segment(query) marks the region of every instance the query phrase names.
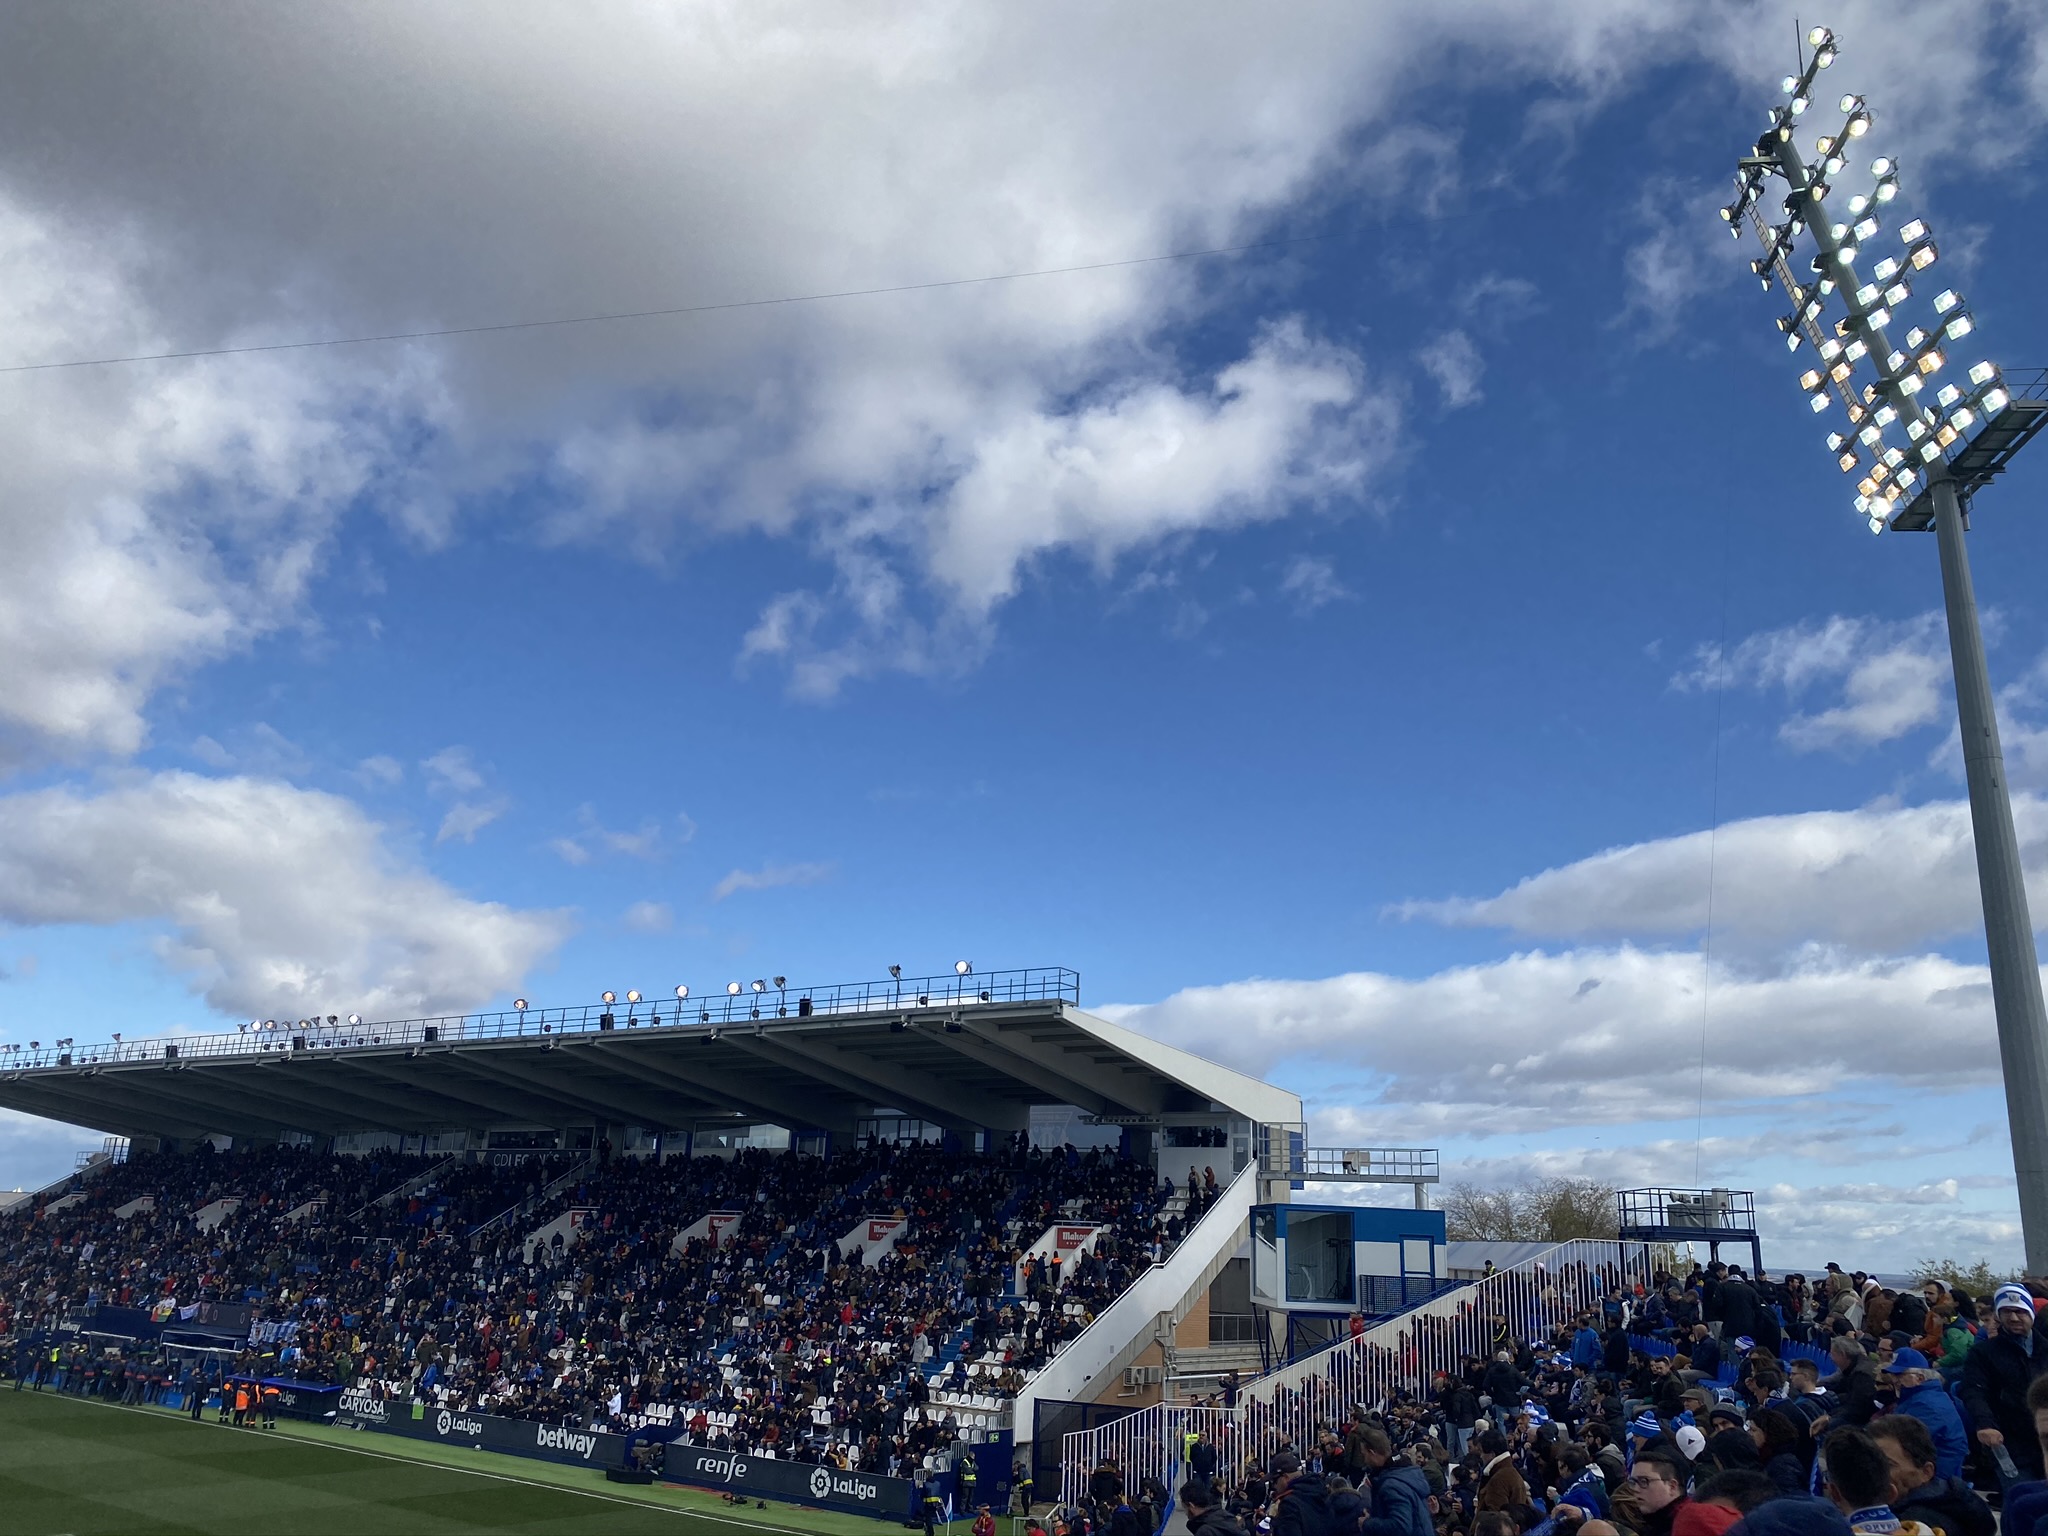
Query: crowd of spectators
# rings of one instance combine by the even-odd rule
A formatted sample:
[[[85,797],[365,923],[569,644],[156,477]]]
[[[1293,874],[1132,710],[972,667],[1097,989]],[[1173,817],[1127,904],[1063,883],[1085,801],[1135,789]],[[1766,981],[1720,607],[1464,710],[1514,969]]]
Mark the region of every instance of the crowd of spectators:
[[[648,1429],[703,1445],[906,1473],[962,1437],[965,1395],[992,1405],[1015,1394],[1148,1264],[1163,1256],[1215,1195],[1213,1176],[1176,1189],[1112,1150],[1036,1149],[1019,1139],[982,1155],[935,1143],[864,1143],[826,1156],[758,1150],[692,1158],[537,1156],[515,1164],[398,1156],[332,1157],[292,1148],[140,1155],[104,1169],[75,1194],[0,1220],[0,1336],[22,1341],[122,1307],[169,1325],[219,1307],[248,1325],[248,1346],[216,1371],[355,1386],[375,1397],[623,1431]],[[72,1347],[60,1361],[16,1358],[75,1389],[161,1397],[182,1378],[178,1360]],[[1064,1268],[1023,1268],[1024,1249],[1058,1222],[1102,1229]],[[845,1238],[876,1216],[897,1224],[873,1254]],[[714,1234],[701,1230],[712,1212],[735,1213]]]
[[[1831,1265],[1815,1283],[1715,1265],[1641,1287],[1611,1284],[1599,1302],[1540,1339],[1522,1339],[1501,1319],[1492,1348],[1389,1398],[1319,1420],[1301,1442],[1261,1440],[1262,1454],[1246,1455],[1256,1415],[1216,1415],[1214,1431],[1190,1432],[1181,1491],[1193,1536],[1585,1536],[1931,1536],[2048,1536],[2048,1482],[2042,1482],[2048,1413],[2048,1285],[2008,1283],[1981,1300],[1939,1279],[1897,1289]],[[1144,1498],[1106,1461],[1060,1523],[1077,1532],[1127,1525]]]

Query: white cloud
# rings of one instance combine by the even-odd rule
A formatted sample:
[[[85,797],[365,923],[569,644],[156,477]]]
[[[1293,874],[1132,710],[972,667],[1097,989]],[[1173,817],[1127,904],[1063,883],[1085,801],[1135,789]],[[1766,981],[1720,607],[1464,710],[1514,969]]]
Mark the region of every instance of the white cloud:
[[[794,863],[790,864],[769,864],[756,871],[734,869],[718,882],[712,894],[714,901],[722,901],[736,893],[777,888],[815,885],[831,878],[836,867],[829,863]]]
[[[1950,673],[1944,621],[1938,612],[1899,622],[1835,616],[1819,624],[1801,624],[1750,636],[1728,653],[1713,644],[1699,648],[1694,667],[1673,679],[1674,686],[1685,689],[1746,685],[1780,689],[1794,699],[1820,684],[1841,686],[1843,703],[1811,714],[1795,714],[1780,727],[1780,738],[1796,750],[1849,749],[1882,743],[1946,719],[1950,714],[1944,690]]]
[[[1311,612],[1331,602],[1349,599],[1355,595],[1337,577],[1333,563],[1325,558],[1301,556],[1290,562],[1283,575],[1280,585],[1280,593],[1291,598],[1300,612]]]
[[[144,923],[163,927],[158,953],[215,1007],[231,1014],[347,1012],[394,1014],[461,1011],[512,988],[568,935],[565,915],[471,900],[431,876],[391,847],[383,830],[348,799],[265,780],[164,773],[126,778],[94,794],[63,787],[0,798],[0,920],[19,925]]]
[[[1837,812],[1809,812],[1747,819],[1704,831],[1619,847],[1531,876],[1492,897],[1408,902],[1391,909],[1395,915],[1470,927],[1497,927],[1534,938],[1673,937],[1702,931],[1707,919],[1709,858],[1713,869],[1713,917],[1716,939],[1776,952],[1809,940],[1889,953],[1982,930],[1969,805],[1957,801]],[[2048,918],[2048,800],[2022,793],[2012,804],[2033,910]]]
[[[621,924],[627,931],[644,934],[659,934],[668,932],[673,926],[673,912],[667,904],[651,901],[641,901],[632,904],[622,913]]]
[[[364,785],[390,786],[402,783],[404,776],[403,765],[388,755],[379,754],[361,759],[354,774]]]
[[[482,788],[485,782],[483,775],[473,765],[468,748],[460,746],[449,746],[422,761],[420,766],[426,770],[432,788],[440,792],[458,795],[472,793]]]
[[[501,798],[485,802],[459,802],[452,806],[444,816],[436,836],[436,844],[459,840],[466,844],[473,843],[477,833],[501,817],[511,803]]]
[[[1861,961],[1813,951],[1770,971],[1717,969],[1703,1010],[1701,958],[1622,947],[1527,952],[1414,980],[1367,972],[1303,981],[1258,979],[1181,991],[1155,1004],[1096,1008],[1106,1017],[1257,1074],[1294,1061],[1350,1069],[1357,1083],[1321,1076],[1329,1095],[1398,1114],[1408,1134],[1471,1134],[1478,1124],[1495,1134],[1692,1116],[1700,1100],[1722,1107],[1835,1092],[1865,1080],[1912,1083],[1921,1092],[1989,1083],[1997,1070],[1987,972],[1936,956]],[[1704,1075],[1701,1064],[1702,1022],[1708,1031]]]
[[[439,409],[417,355],[400,349],[371,367],[342,357],[320,363],[260,356],[228,370],[186,363],[0,378],[0,456],[7,464],[8,493],[0,502],[0,652],[0,763],[50,755],[132,754],[145,743],[144,705],[161,684],[278,628],[305,623],[304,597],[344,509],[374,484],[399,501],[407,485],[401,441],[413,440]],[[11,355],[89,355],[165,344],[169,319],[139,277],[155,255],[135,231],[121,226],[82,228],[29,205],[16,187],[0,188],[0,328]]]
[[[1461,330],[1451,330],[1436,336],[1417,353],[1417,362],[1440,389],[1445,408],[1455,410],[1477,403],[1484,398],[1480,385],[1484,366],[1476,345],[1470,336]]]
[[[11,196],[0,276],[10,357],[53,358],[819,291],[1080,263],[1261,236],[1310,193],[1427,209],[1469,190],[1453,139],[1414,110],[1455,59],[1462,88],[1501,94],[1537,81],[1570,123],[1665,64],[1706,62],[1754,84],[1776,75],[1783,47],[1778,8],[1744,4],[1711,16],[1642,0],[1531,8],[1478,0],[1412,11],[1314,5],[1275,15],[1199,6],[1166,35],[1102,7],[891,7],[859,16],[817,6],[611,8],[600,18],[516,4],[489,30],[452,10],[375,2],[309,21],[204,4],[126,15],[134,47],[110,56],[89,21],[58,6],[0,13],[0,144],[36,145],[3,164]],[[147,697],[168,678],[300,616],[336,516],[368,499],[424,538],[453,537],[465,498],[544,466],[548,534],[655,558],[692,539],[756,530],[806,541],[833,571],[815,592],[770,606],[752,642],[812,694],[877,668],[950,671],[980,655],[988,616],[1045,556],[1068,550],[1097,565],[1156,540],[1347,496],[1382,454],[1386,410],[1342,351],[1305,361],[1258,341],[1219,379],[1190,379],[1171,357],[1178,326],[1209,311],[1217,265],[1194,263],[447,343],[433,375],[400,350],[306,353],[6,378],[10,572],[0,578],[0,720],[39,743],[77,752],[135,750]],[[2013,106],[1998,64],[2031,44],[2031,11],[1919,9],[1864,27],[1835,75],[1884,97],[1898,152],[1936,168],[1949,148],[1986,153],[1976,114]]]
[[[550,840],[547,846],[567,863],[578,867],[589,864],[601,852],[652,861],[665,855],[671,837],[676,844],[686,844],[696,836],[697,825],[687,814],[677,813],[672,830],[657,819],[644,819],[638,828],[628,831],[606,827],[589,803],[578,807],[579,831],[572,836],[559,836]]]

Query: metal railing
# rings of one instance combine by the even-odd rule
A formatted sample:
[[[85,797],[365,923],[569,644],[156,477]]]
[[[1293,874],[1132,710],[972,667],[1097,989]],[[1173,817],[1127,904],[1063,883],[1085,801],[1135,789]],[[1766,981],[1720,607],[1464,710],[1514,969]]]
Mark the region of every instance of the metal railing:
[[[1079,1002],[1079,973],[1061,966],[900,978],[805,987],[777,984],[766,978],[731,983],[716,993],[550,1008],[530,1008],[378,1022],[329,1015],[307,1019],[254,1021],[228,1032],[77,1044],[71,1040],[0,1047],[0,1078],[35,1070],[91,1071],[103,1066],[254,1057],[276,1052],[372,1049],[443,1042],[572,1036],[624,1029],[708,1029],[764,1019],[865,1016],[930,1008],[960,1008],[1034,1001]]]
[[[1439,1154],[1436,1149],[1414,1148],[1302,1148],[1297,1169],[1274,1169],[1278,1173],[1292,1172],[1296,1177],[1405,1183],[1437,1182],[1439,1178]]]
[[[1230,1414],[1218,1408],[1161,1404],[1121,1417],[1091,1429],[1071,1432],[1061,1438],[1061,1500],[1071,1507],[1088,1497],[1092,1471],[1106,1461],[1118,1470],[1126,1490],[1135,1495],[1144,1479],[1154,1478],[1171,1491],[1178,1491],[1178,1470],[1186,1435],[1203,1432],[1219,1445],[1228,1438]]]
[[[1754,1194],[1750,1191],[1724,1188],[1700,1189],[1652,1187],[1619,1191],[1616,1196],[1619,1227],[1624,1235],[1645,1231],[1655,1233],[1678,1230],[1703,1232],[1723,1231],[1747,1234],[1756,1229]]]

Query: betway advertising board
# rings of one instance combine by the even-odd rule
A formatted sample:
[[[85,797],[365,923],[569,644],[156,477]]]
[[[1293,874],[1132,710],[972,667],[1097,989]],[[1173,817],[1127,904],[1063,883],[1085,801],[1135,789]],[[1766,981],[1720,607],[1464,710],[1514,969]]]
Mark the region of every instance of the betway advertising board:
[[[623,1467],[625,1437],[566,1426],[378,1399],[358,1388],[342,1391],[334,1420],[339,1427],[365,1429],[551,1461],[602,1468]]]
[[[671,1443],[666,1449],[662,1476],[669,1481],[731,1490],[756,1498],[807,1504],[898,1520],[910,1512],[914,1485],[907,1480],[816,1465]]]

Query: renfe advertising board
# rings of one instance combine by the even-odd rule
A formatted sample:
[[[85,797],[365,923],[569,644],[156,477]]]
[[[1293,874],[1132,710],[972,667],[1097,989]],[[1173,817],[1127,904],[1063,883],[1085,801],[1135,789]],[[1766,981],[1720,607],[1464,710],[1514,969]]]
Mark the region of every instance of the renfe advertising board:
[[[729,1489],[759,1498],[816,1505],[897,1520],[910,1514],[914,1485],[907,1480],[741,1453],[670,1444],[665,1451],[663,1476],[671,1481]]]

